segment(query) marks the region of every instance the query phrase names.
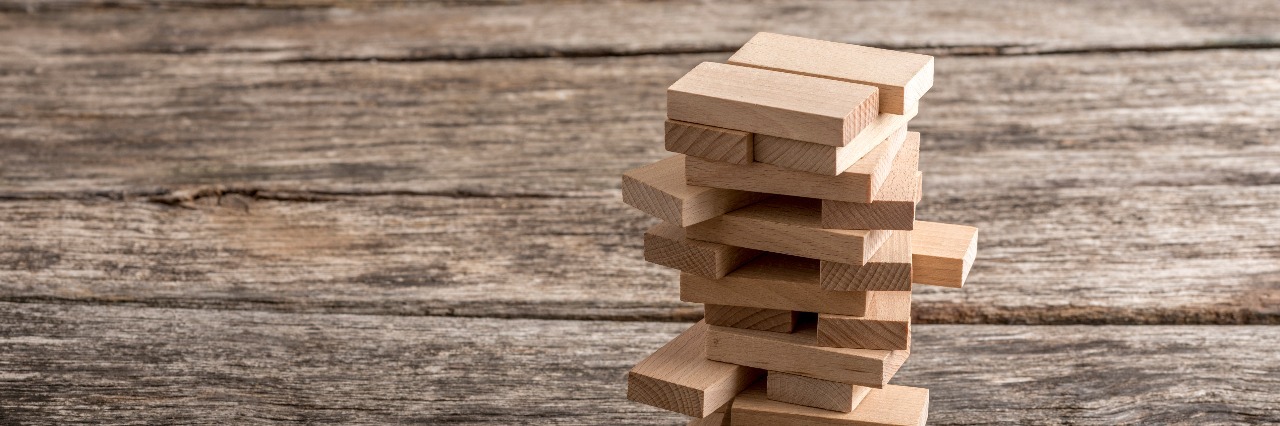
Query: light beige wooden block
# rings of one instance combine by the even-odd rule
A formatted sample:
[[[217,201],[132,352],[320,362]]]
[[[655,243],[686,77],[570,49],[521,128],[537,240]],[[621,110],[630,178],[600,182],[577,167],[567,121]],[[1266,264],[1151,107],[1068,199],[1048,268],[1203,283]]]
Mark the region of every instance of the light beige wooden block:
[[[680,299],[686,302],[806,312],[823,312],[850,315],[861,315],[865,313],[865,292],[830,291],[821,289],[818,285],[818,266],[815,260],[775,254],[764,254],[721,279],[711,279],[691,274],[680,274]]]
[[[704,320],[709,325],[777,332],[789,333],[795,329],[799,313],[789,310],[785,310],[714,304],[705,304],[704,309]]]
[[[731,401],[706,417],[700,418],[693,418],[686,426],[731,426],[730,408],[733,401]]]
[[[686,238],[684,228],[665,222],[660,222],[644,233],[644,256],[646,261],[690,273],[710,278],[720,278],[759,255],[762,251]]]
[[[908,140],[919,140],[918,132],[909,132],[906,139],[889,139],[879,145],[839,175],[831,176],[796,170],[776,165],[757,162],[745,165],[711,161],[690,157],[686,158],[686,179],[688,184],[701,186],[829,200],[865,203],[871,202],[877,191],[887,179],[892,169],[893,160]]]
[[[665,146],[666,150],[714,161],[720,161],[738,164],[747,164],[753,162],[753,134],[746,132],[672,120],[667,120],[665,124]]]
[[[946,224],[922,221],[916,221],[913,233],[912,250],[913,272],[912,281],[916,283],[958,288],[962,287],[976,256],[978,229],[970,226]]]
[[[888,230],[849,230],[827,229],[821,227],[821,200],[782,196],[776,196],[740,209],[707,220],[686,228],[686,236],[693,239],[804,257],[860,265],[864,264],[893,232]]]
[[[867,308],[864,315],[858,316],[819,314],[817,328],[817,343],[822,346],[849,348],[894,350],[908,349],[910,344],[911,300],[911,291],[879,291],[867,292]]]
[[[851,412],[872,389],[868,387],[829,381],[774,371],[770,371],[767,377],[767,396],[770,400],[846,413]]]
[[[708,360],[704,355],[708,326],[700,321],[633,367],[628,374],[628,399],[663,409],[699,418],[707,416],[730,401],[737,394],[761,376],[763,372],[752,368]]]
[[[817,425],[900,426],[925,426],[928,417],[929,389],[892,385],[887,385],[880,389],[872,389],[851,412],[844,413],[769,400],[765,387],[756,384],[746,390],[735,399],[730,411],[734,426]]]
[[[871,85],[880,88],[880,108],[882,112],[900,114],[918,104],[920,97],[933,86],[934,61],[932,56],[762,32],[753,37],[729,59],[728,63]]]
[[[881,388],[896,372],[909,355],[909,350],[892,351],[825,347],[816,345],[816,329],[809,327],[802,327],[793,333],[780,333],[713,326],[708,326],[706,357],[711,360],[772,371],[778,371],[831,381],[877,388]]]
[[[838,262],[820,261],[819,284],[824,290],[839,291],[910,291],[912,282],[912,231],[896,231],[876,251],[869,261],[861,266]]]
[[[922,197],[922,178],[918,169],[920,150],[920,142],[917,134],[913,134],[906,142],[893,162],[889,176],[882,187],[880,187],[871,203],[858,203],[830,200],[823,200],[822,205],[822,226],[826,228],[839,229],[877,229],[908,230],[913,229],[916,207]]]
[[[791,169],[833,176],[844,172],[886,140],[891,138],[904,139],[908,121],[917,114],[914,110],[907,115],[880,114],[876,120],[846,146],[836,147],[762,135],[755,142],[753,146],[754,161],[776,165]]]
[[[873,121],[879,113],[878,89],[873,86],[734,65],[704,62],[682,77],[667,89],[667,114],[670,119],[836,146],[844,146]]]
[[[688,226],[742,207],[767,197],[767,195],[742,191],[686,185],[685,172],[685,155],[676,155],[651,164],[627,171],[623,174],[622,190],[624,202],[650,215],[681,226]]]

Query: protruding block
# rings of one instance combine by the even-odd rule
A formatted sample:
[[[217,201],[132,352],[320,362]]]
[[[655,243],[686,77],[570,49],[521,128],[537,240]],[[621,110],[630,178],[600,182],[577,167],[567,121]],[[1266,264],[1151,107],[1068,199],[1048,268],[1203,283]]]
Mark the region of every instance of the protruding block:
[[[778,371],[831,381],[877,388],[883,387],[899,368],[909,355],[909,350],[894,351],[824,347],[816,345],[816,329],[809,327],[803,327],[792,334],[709,326],[706,357],[711,360],[772,371]]]
[[[736,397],[730,411],[734,426],[770,426],[786,424],[820,425],[897,426],[922,426],[926,424],[928,413],[929,393],[927,389],[893,385],[887,385],[880,389],[872,389],[853,411],[845,413],[802,406],[768,399],[765,387],[756,384]]]
[[[747,164],[753,162],[753,134],[746,132],[672,120],[667,120],[665,124],[665,146],[666,150],[714,161],[719,161],[740,164]]]
[[[910,291],[912,282],[912,231],[896,231],[876,251],[869,261],[861,266],[838,262],[820,261],[819,284],[824,290],[841,291]]]
[[[962,288],[976,256],[978,229],[974,227],[922,221],[916,221],[913,236],[913,273],[912,282],[957,288]]]
[[[650,215],[681,226],[688,226],[745,206],[767,197],[768,195],[743,191],[686,185],[685,166],[685,155],[676,155],[651,164],[627,171],[623,176],[622,189],[624,202]]]
[[[876,229],[911,230],[914,226],[916,207],[922,196],[921,175],[918,169],[920,150],[919,134],[913,132],[904,145],[893,162],[891,171],[883,186],[879,189],[871,203],[856,203],[832,200],[823,200],[822,205],[822,224],[823,228],[842,229]]]
[[[873,388],[817,379],[775,371],[770,371],[767,377],[767,396],[770,400],[847,413],[852,411],[869,392]]]
[[[791,169],[833,176],[844,172],[887,140],[893,138],[904,139],[908,120],[916,115],[912,110],[909,116],[885,114],[880,114],[878,118],[852,141],[844,147],[836,147],[762,135],[754,143],[754,161],[776,165]]]
[[[821,227],[821,200],[793,197],[777,196],[696,224],[685,229],[688,238],[797,256],[860,265],[864,264],[893,232],[886,230],[849,230],[827,229]]]
[[[644,256],[646,261],[709,278],[721,278],[762,253],[757,250],[685,238],[685,229],[666,222],[661,222],[647,230],[644,236]]]
[[[908,349],[910,344],[911,291],[874,291],[867,293],[868,306],[864,315],[854,316],[827,314],[818,314],[817,343],[822,346],[849,348],[895,350]]]
[[[766,331],[789,333],[793,331],[797,323],[798,313],[790,310],[784,310],[725,305],[707,304],[703,307],[705,311],[705,322],[710,325]]]
[[[734,65],[705,62],[696,67],[667,89],[667,114],[670,119],[836,146],[844,146],[873,121],[879,113],[878,89],[873,86]]]
[[[885,113],[900,114],[916,106],[924,93],[933,86],[934,61],[932,56],[762,32],[753,37],[727,61],[732,64],[756,67],[876,86],[880,91],[880,110]]]
[[[680,296],[682,301],[697,303],[738,306],[795,311],[836,313],[848,315],[863,315],[865,311],[865,292],[829,291],[821,289],[818,285],[818,266],[815,260],[775,254],[764,254],[721,279],[710,279],[690,274],[682,274],[680,280]]]
[[[700,321],[636,365],[628,374],[628,399],[663,409],[699,418],[707,416],[730,401],[739,393],[762,375],[761,370],[709,360],[704,355],[708,326]]]

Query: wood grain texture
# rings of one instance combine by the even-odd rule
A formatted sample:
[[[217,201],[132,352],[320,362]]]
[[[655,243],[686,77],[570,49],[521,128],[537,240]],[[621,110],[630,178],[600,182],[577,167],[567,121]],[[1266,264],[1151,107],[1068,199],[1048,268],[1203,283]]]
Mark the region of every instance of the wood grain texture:
[[[918,113],[914,109],[905,115],[882,114],[844,147],[836,147],[764,135],[760,135],[754,140],[753,149],[754,161],[776,165],[792,169],[833,176],[838,175],[849,169],[859,160],[883,143],[884,139],[899,136],[896,132],[903,131],[909,120],[915,117]]]
[[[892,385],[886,385],[880,389],[871,389],[852,412],[841,412],[796,405],[772,400],[768,398],[765,390],[756,385],[746,390],[736,399],[736,404],[731,408],[736,425],[761,426],[785,424],[879,426],[924,426],[929,416],[929,389]]]
[[[912,282],[957,288],[961,288],[965,281],[977,255],[978,229],[970,226],[921,221],[917,221],[915,228],[912,232]]]
[[[644,233],[644,259],[649,262],[709,278],[721,278],[762,253],[760,251],[727,245],[689,239],[685,237],[684,228],[665,222],[660,222]]]
[[[911,291],[876,291],[867,293],[867,308],[863,316],[819,314],[817,325],[817,344],[824,346],[851,348],[896,350],[910,348],[911,336]]]
[[[862,315],[865,311],[865,292],[830,291],[821,289],[818,283],[819,275],[817,260],[775,254],[764,254],[721,279],[711,279],[691,274],[680,274],[680,300],[688,302],[807,312],[824,312],[851,315]]]
[[[846,263],[825,261],[819,261],[819,284],[822,289],[835,291],[910,291],[912,282],[912,261],[913,253],[912,238],[913,231],[896,231],[880,247],[866,264],[860,266]]]
[[[742,191],[687,185],[684,172],[687,157],[683,155],[675,155],[651,164],[626,171],[622,178],[622,196],[624,202],[652,216],[682,226],[689,226],[718,216],[764,198],[764,195]]]
[[[727,404],[706,417],[691,419],[686,426],[731,426],[731,418],[729,414],[729,409],[731,402]]]
[[[841,262],[856,265],[863,265],[891,235],[893,231],[881,230],[845,230],[825,229],[820,226],[821,208],[820,200],[781,196],[774,196],[746,207],[686,227],[686,237],[694,239],[808,258]]]
[[[870,86],[712,62],[705,62],[696,66],[667,89],[667,117],[671,119],[835,146],[844,146],[877,118],[879,101],[877,88]]]
[[[823,347],[816,345],[815,328],[803,327],[793,333],[780,333],[713,326],[709,326],[707,336],[706,359],[771,371],[778,371],[838,382],[877,388],[882,388],[893,376],[910,354],[908,350],[893,351]]]
[[[747,164],[753,162],[753,134],[740,131],[671,120],[667,120],[665,126],[665,150],[714,161],[720,161],[738,164]]]
[[[763,372],[749,368],[709,360],[703,355],[708,325],[700,321],[635,365],[627,374],[627,399],[698,418],[706,417],[727,404],[736,395],[761,376]]]
[[[872,388],[829,381],[775,371],[770,371],[767,377],[767,399],[784,403],[800,405],[845,413],[853,411]]]
[[[776,332],[790,333],[795,329],[799,314],[795,311],[712,304],[704,304],[704,320],[708,325]]]
[[[918,137],[907,141],[893,162],[891,171],[884,184],[880,187],[871,203],[854,203],[832,200],[822,200],[822,224],[823,228],[848,229],[876,229],[909,230],[913,229],[917,204],[922,200],[922,174],[918,171],[920,152],[920,145]]]

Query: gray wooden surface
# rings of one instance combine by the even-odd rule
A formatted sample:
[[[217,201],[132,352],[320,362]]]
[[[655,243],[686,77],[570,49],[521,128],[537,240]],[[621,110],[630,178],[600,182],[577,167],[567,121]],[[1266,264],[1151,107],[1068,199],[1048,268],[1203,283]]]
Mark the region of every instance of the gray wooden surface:
[[[701,314],[699,306],[679,302],[674,272],[642,262],[640,233],[654,221],[621,203],[618,187],[622,170],[662,158],[663,89],[699,61],[721,61],[756,31],[773,31],[937,54],[937,80],[912,128],[923,133],[924,218],[980,226],[980,256],[965,290],[917,288],[915,318],[920,325],[916,350],[896,382],[932,388],[935,423],[1053,423],[1276,422],[1280,286],[1280,72],[1280,5],[1273,2],[839,2],[771,2],[740,4],[524,2],[168,1],[6,1],[0,5],[0,293],[0,421],[26,423],[83,421],[228,423],[241,421],[675,423],[676,417],[624,401],[622,373]]]

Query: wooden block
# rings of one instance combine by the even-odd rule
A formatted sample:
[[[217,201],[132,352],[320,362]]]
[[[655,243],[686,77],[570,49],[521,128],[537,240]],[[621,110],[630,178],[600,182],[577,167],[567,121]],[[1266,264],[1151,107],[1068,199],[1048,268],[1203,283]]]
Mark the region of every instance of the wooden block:
[[[706,417],[700,418],[693,418],[686,426],[731,426],[730,408],[733,401],[731,401]]]
[[[651,164],[627,171],[623,176],[622,189],[624,202],[650,215],[681,226],[688,226],[742,207],[767,197],[767,195],[734,190],[692,186],[686,184],[684,155],[676,155]]]
[[[821,261],[819,271],[819,285],[823,290],[840,291],[910,291],[912,282],[912,232],[896,231],[876,251],[869,261],[861,266],[837,262]]]
[[[733,425],[756,426],[791,425],[835,425],[888,426],[925,425],[928,417],[929,389],[892,385],[887,385],[880,389],[871,389],[858,405],[849,413],[832,411],[770,400],[764,387],[756,384],[746,390],[735,399],[730,411]]]
[[[741,66],[704,62],[693,69],[667,89],[667,114],[670,119],[836,146],[844,146],[873,121],[879,113],[878,89],[872,86]]]
[[[864,315],[858,316],[819,314],[817,326],[817,343],[822,346],[849,348],[894,350],[908,349],[910,344],[911,292],[907,291],[879,291],[867,292],[867,307]]]
[[[680,299],[686,302],[806,312],[821,312],[851,315],[863,315],[865,311],[865,292],[823,291],[818,284],[818,265],[816,260],[775,254],[764,254],[721,279],[710,279],[691,274],[680,274]]]
[[[889,138],[905,139],[905,131],[908,121],[917,114],[914,110],[907,115],[880,114],[876,120],[846,146],[836,147],[762,135],[755,142],[753,146],[754,161],[772,164],[792,169],[833,176],[842,173]]]
[[[853,410],[869,392],[872,388],[817,379],[775,371],[770,371],[767,378],[767,396],[770,400],[847,413]]]
[[[916,220],[913,232],[912,249],[913,272],[912,279],[913,283],[936,285],[961,289],[976,256],[978,229],[970,226],[946,224]]]
[[[782,196],[776,196],[743,208],[707,220],[686,228],[686,234],[688,238],[797,256],[860,265],[864,264],[893,232],[888,230],[849,230],[827,229],[821,227],[821,200]]]
[[[762,32],[753,37],[728,60],[729,64],[743,65],[875,86],[880,89],[880,111],[899,115],[916,106],[920,98],[933,84],[934,61],[932,56]]]
[[[672,120],[667,120],[665,126],[665,146],[666,150],[714,161],[720,161],[738,164],[747,164],[753,162],[753,134],[746,132]]]
[[[921,175],[918,171],[920,143],[918,133],[913,133],[893,161],[891,171],[883,186],[879,189],[871,203],[855,203],[842,201],[826,200],[822,201],[822,227],[836,229],[877,229],[908,230],[913,229],[916,207],[922,197]]]
[[[778,371],[831,381],[877,388],[882,388],[909,356],[909,350],[898,350],[894,351],[824,347],[816,345],[816,330],[812,327],[802,327],[793,333],[780,333],[713,326],[708,326],[706,358],[712,360],[771,371]]]
[[[728,305],[706,304],[704,308],[704,320],[709,325],[777,332],[789,333],[794,330],[798,317],[797,312],[789,310],[770,309]]]
[[[704,350],[708,327],[705,323],[700,321],[633,367],[628,374],[628,399],[663,409],[699,418],[705,417],[726,404],[737,394],[761,376],[763,371],[747,367],[708,360],[704,355]]]
[[[817,174],[759,162],[744,165],[712,161],[690,157],[686,158],[686,180],[688,184],[701,186],[820,199],[864,203],[870,203],[892,170],[893,160],[907,140],[918,140],[920,134],[909,131],[907,138],[885,140],[843,172],[834,176]]]
[[[665,222],[660,222],[644,233],[644,256],[646,261],[710,278],[721,278],[762,253],[757,250],[685,238],[684,228]]]

